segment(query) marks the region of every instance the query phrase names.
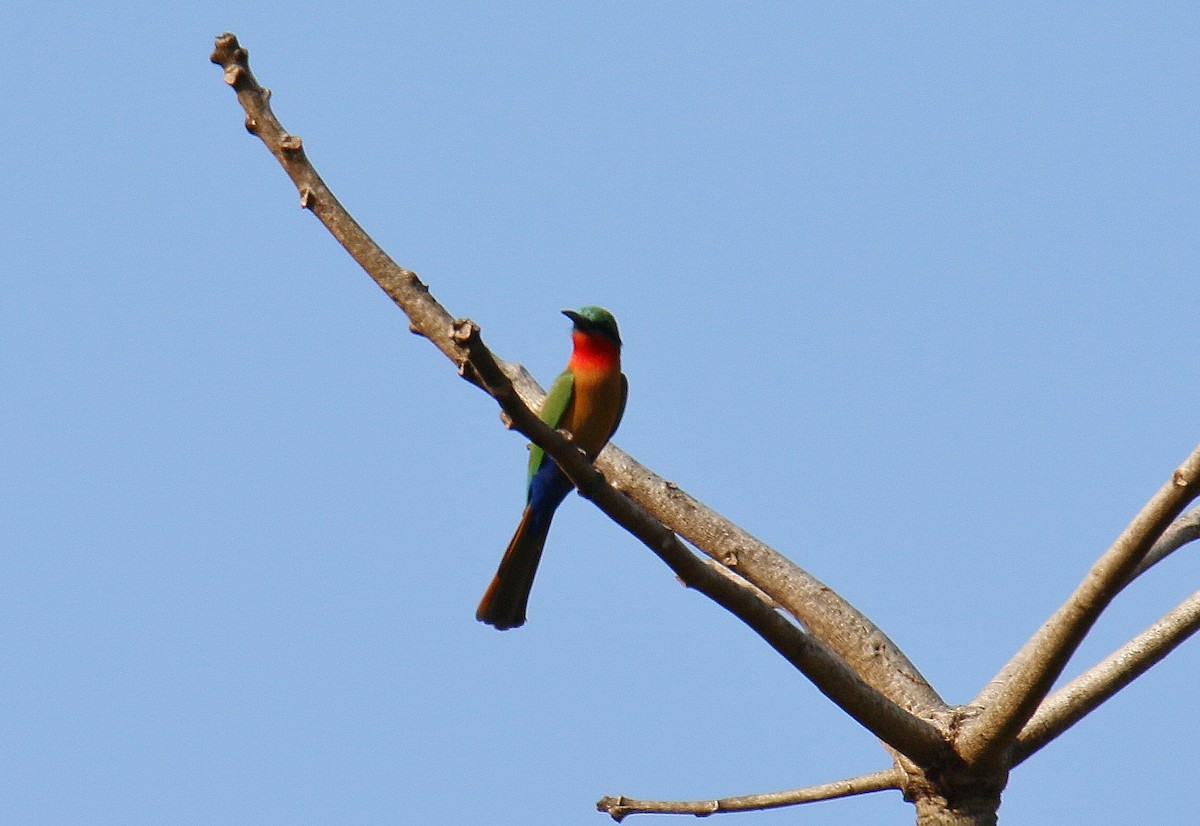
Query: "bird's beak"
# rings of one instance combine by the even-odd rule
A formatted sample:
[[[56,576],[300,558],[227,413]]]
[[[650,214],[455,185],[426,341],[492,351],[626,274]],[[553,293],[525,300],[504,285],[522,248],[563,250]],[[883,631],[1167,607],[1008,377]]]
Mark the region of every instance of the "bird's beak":
[[[578,313],[576,311],[567,309],[568,310],[561,310],[562,314],[569,318],[573,323],[578,324],[583,320],[583,317]]]

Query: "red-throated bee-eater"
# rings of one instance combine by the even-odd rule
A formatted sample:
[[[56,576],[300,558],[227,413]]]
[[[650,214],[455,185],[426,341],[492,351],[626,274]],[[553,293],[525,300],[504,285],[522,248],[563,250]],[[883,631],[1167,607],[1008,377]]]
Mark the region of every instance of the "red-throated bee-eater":
[[[573,443],[594,460],[616,430],[625,408],[628,385],[620,366],[621,341],[616,320],[610,312],[597,306],[585,306],[576,311],[562,311],[573,323],[573,351],[565,371],[554,382],[541,409],[540,418],[552,428],[569,431]],[[477,609],[476,618],[502,631],[525,624],[528,599],[554,512],[574,486],[558,465],[537,446],[531,444],[527,486],[527,504],[518,527]]]

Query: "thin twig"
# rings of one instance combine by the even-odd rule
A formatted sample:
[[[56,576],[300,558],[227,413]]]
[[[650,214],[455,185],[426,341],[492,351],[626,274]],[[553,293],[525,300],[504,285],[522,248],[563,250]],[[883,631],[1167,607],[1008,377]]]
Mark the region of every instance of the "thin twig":
[[[617,823],[630,814],[685,814],[703,817],[718,813],[723,813],[765,810],[853,796],[880,791],[901,789],[901,771],[894,768],[849,779],[792,790],[699,801],[657,801],[633,799],[622,796],[602,798],[597,804],[597,810],[609,814]]]
[[[299,191],[301,206],[311,211],[360,265],[398,305],[409,318],[413,331],[426,337],[461,368],[464,356],[450,336],[453,319],[431,295],[413,272],[396,264],[342,206],[308,160],[301,138],[286,131],[269,106],[270,91],[259,84],[249,69],[247,50],[241,47],[235,35],[227,33],[217,38],[211,61],[223,68],[225,81],[233,87],[246,114],[245,125],[249,132],[259,137],[283,167]]]
[[[1000,761],[1037,708],[1094,622],[1124,585],[1166,528],[1200,492],[1200,450],[1199,446],[1178,468],[1095,564],[1075,591],[1012,660],[1019,663],[1006,679],[995,679],[971,704],[981,709],[979,714],[966,720],[956,744],[959,753],[969,764],[986,765]]]
[[[1185,545],[1200,538],[1200,508],[1196,508],[1181,515],[1175,519],[1146,555],[1144,559],[1129,577],[1132,581]]]
[[[1015,765],[1025,760],[1072,726],[1153,666],[1200,629],[1200,591],[1198,591],[1129,642],[1084,673],[1047,697],[1023,729],[1014,746],[1011,763]]]

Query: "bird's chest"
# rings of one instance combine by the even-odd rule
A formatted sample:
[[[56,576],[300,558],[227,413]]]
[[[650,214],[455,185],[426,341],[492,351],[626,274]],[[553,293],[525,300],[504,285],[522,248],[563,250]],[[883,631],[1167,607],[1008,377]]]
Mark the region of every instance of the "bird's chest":
[[[593,372],[582,371],[575,374],[573,398],[561,425],[572,434],[573,440],[592,458],[599,453],[615,429],[620,411],[623,390],[620,373],[616,371]]]

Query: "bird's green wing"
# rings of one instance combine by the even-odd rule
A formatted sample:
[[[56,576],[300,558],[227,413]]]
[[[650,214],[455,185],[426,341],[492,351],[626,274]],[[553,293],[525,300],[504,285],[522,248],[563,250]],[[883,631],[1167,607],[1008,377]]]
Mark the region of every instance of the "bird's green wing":
[[[553,428],[557,428],[560,423],[572,397],[574,385],[574,374],[568,370],[559,375],[552,385],[541,409],[539,416],[543,422]],[[541,464],[544,456],[544,451],[539,446],[531,444],[527,483],[531,481]]]

